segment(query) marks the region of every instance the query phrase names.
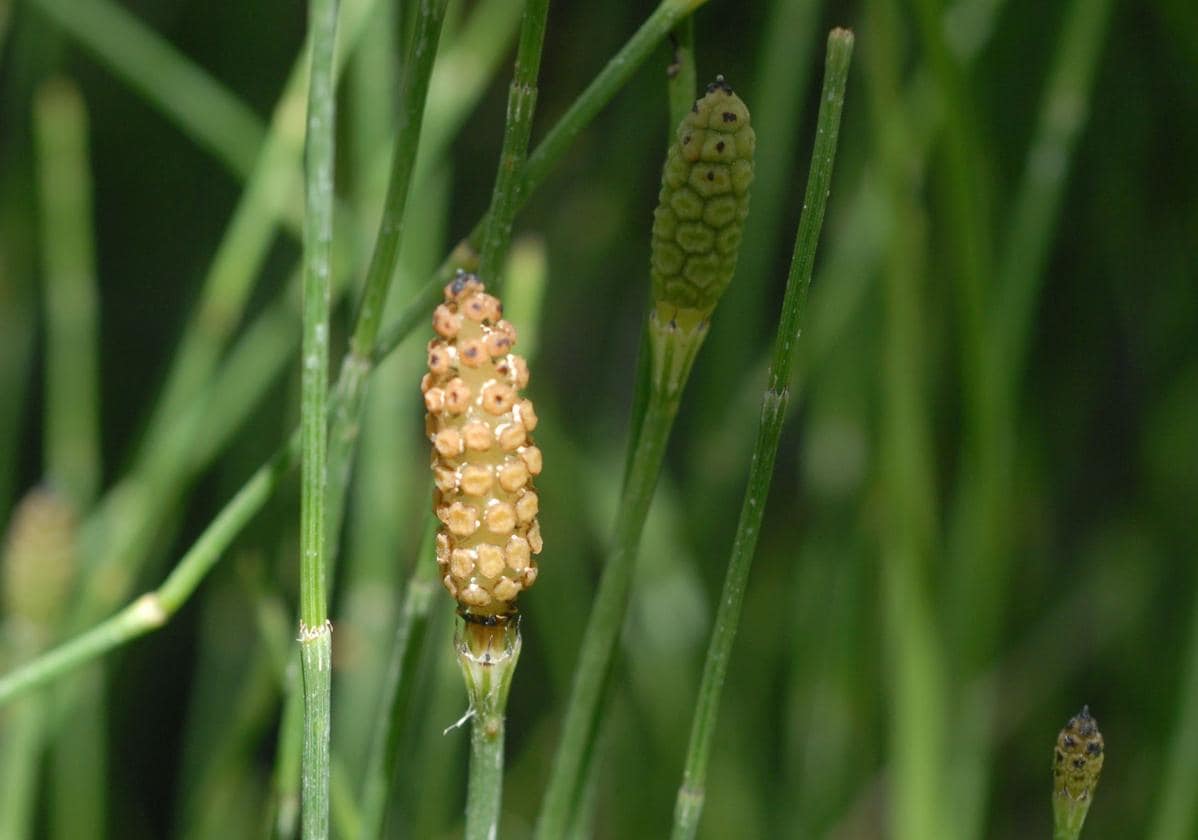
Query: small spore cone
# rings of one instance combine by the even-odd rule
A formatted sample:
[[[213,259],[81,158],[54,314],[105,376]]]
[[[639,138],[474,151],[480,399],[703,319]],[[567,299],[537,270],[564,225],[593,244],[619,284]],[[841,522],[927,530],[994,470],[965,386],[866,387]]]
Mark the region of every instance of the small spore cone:
[[[1080,713],[1071,718],[1059,734],[1054,750],[1053,767],[1054,792],[1053,796],[1054,840],[1077,840],[1083,828],[1104,761],[1105,749],[1103,738],[1087,706]]]
[[[62,495],[48,488],[35,488],[24,497],[14,510],[4,543],[2,589],[4,594],[3,612],[13,618],[19,618],[48,634],[62,614],[74,580],[78,518],[74,506]]]
[[[1067,796],[1076,801],[1087,799],[1091,796],[1097,784],[1104,760],[1104,741],[1096,722],[1090,713],[1087,705],[1071,719],[1059,733],[1054,752],[1053,772],[1054,776],[1054,791],[1057,796]]]
[[[652,232],[651,272],[653,296],[660,320],[667,321],[689,314],[700,320],[709,316],[733,276],[749,202],[749,188],[753,178],[753,158],[756,140],[746,105],[720,75],[678,126],[675,141],[669,146]]]
[[[538,574],[536,558],[543,547],[538,523],[539,499],[531,480],[542,471],[542,455],[529,436],[538,422],[532,403],[519,395],[529,382],[526,360],[513,352],[517,331],[502,316],[502,305],[473,274],[461,273],[444,288],[444,301],[434,312],[433,326],[437,336],[428,344],[428,371],[422,382],[435,485],[434,509],[441,524],[435,544],[443,585],[458,601],[464,613],[482,618],[512,615],[518,593],[532,585]]]

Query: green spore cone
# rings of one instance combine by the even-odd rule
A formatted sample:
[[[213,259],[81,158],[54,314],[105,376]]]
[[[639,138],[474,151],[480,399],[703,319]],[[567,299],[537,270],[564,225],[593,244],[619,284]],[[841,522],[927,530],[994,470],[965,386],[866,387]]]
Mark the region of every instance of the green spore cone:
[[[668,151],[652,232],[651,274],[656,316],[661,323],[675,322],[684,329],[707,320],[732,278],[749,206],[749,188],[753,178],[753,157],[756,141],[747,107],[720,75],[684,118]]]
[[[1054,751],[1053,771],[1054,787],[1053,805],[1054,817],[1054,840],[1076,840],[1081,833],[1103,765],[1105,753],[1104,739],[1086,705],[1079,714],[1071,718],[1059,734]]]

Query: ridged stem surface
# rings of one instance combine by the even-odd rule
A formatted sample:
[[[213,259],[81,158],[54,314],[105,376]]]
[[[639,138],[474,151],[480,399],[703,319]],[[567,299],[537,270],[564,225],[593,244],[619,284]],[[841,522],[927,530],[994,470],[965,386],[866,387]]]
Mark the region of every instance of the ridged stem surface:
[[[330,720],[332,631],[327,612],[325,527],[327,478],[327,421],[330,299],[334,185],[335,97],[333,62],[337,20],[337,0],[309,0],[309,20],[311,52],[305,156],[304,281],[301,418],[300,619],[299,637],[304,693],[304,734],[301,812],[302,833],[305,840],[321,840],[329,835]]]
[[[548,0],[528,0],[525,4],[515,67],[509,91],[503,143],[488,216],[488,221],[479,254],[479,274],[497,295],[502,292],[502,269],[510,246],[513,218],[521,203],[518,193],[522,171],[526,161],[538,93],[537,84],[549,5]]]

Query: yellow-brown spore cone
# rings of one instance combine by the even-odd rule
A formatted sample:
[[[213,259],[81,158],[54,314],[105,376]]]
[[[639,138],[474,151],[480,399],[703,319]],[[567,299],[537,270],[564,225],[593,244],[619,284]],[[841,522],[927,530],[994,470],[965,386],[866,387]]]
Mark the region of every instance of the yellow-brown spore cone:
[[[434,508],[440,523],[436,553],[444,585],[468,613],[484,616],[512,613],[517,595],[536,581],[536,557],[542,546],[538,520],[539,500],[531,479],[541,471],[541,453],[529,436],[538,422],[531,402],[519,395],[528,382],[527,364],[514,350],[517,332],[502,316],[502,306],[473,275],[461,274],[445,287],[445,302],[434,312],[433,325],[437,335],[428,345],[428,373],[422,381],[435,485]]]
[[[1054,753],[1053,771],[1054,779],[1054,791],[1058,797],[1066,797],[1074,801],[1088,800],[1096,787],[1104,762],[1104,739],[1086,705],[1079,714],[1070,719],[1064,728],[1060,731]]]

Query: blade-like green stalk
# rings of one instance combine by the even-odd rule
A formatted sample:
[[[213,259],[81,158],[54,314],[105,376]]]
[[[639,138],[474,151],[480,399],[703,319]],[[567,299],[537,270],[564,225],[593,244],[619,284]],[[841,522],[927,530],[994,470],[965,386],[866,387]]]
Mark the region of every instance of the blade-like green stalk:
[[[299,639],[304,691],[304,742],[302,766],[301,824],[304,840],[322,840],[329,836],[329,819],[332,629],[327,617],[327,579],[325,534],[327,477],[329,318],[332,267],[336,94],[333,59],[337,24],[337,0],[309,0],[310,58],[305,162],[304,275],[301,424],[300,603]]]

